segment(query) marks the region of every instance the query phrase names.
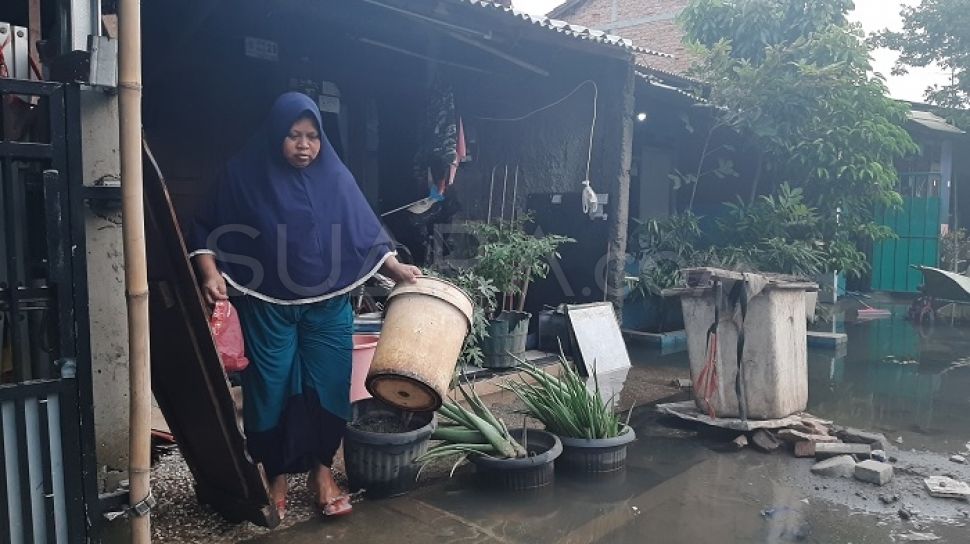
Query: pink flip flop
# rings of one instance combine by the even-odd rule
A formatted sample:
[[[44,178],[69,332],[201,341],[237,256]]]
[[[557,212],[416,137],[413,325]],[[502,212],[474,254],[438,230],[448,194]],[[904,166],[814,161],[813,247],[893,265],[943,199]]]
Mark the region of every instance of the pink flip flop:
[[[352,497],[348,493],[329,500],[323,505],[318,505],[318,508],[324,517],[338,517],[350,514],[353,510],[351,502]]]
[[[276,504],[277,511],[280,521],[283,521],[286,515],[287,504],[286,497],[277,501]]]

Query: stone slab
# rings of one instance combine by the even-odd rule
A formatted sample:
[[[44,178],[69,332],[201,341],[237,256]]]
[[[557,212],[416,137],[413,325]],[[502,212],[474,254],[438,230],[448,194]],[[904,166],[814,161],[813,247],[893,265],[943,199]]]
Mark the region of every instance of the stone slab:
[[[854,428],[840,428],[834,434],[840,439],[845,442],[852,443],[867,444],[871,445],[874,449],[878,449],[889,452],[891,444],[887,438],[881,433],[871,432]]]
[[[930,495],[934,497],[943,498],[949,498],[966,500],[970,500],[970,486],[966,483],[948,477],[940,476],[934,476],[924,480],[924,483]]]
[[[825,459],[841,455],[856,455],[868,458],[871,454],[871,447],[867,444],[826,443],[817,443],[815,447],[817,459]]]
[[[891,481],[893,477],[893,469],[892,465],[878,461],[872,460],[866,460],[859,463],[855,466],[855,478],[861,481],[874,484],[881,486],[885,485]]]
[[[739,418],[712,418],[708,415],[699,411],[694,400],[656,405],[657,409],[663,414],[715,427],[744,432],[749,432],[761,429],[781,429],[794,426],[806,419],[827,423],[806,413],[796,414],[785,418],[768,420],[755,420],[751,419],[744,421]]]

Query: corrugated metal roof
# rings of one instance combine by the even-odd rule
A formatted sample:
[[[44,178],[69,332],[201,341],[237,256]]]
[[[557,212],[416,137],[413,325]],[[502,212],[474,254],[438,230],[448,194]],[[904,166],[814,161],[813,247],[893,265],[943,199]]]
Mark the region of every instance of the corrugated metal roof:
[[[631,40],[599,30],[546,17],[531,15],[494,2],[481,0],[454,0],[458,2],[492,10],[504,12],[512,16],[539,27],[578,39],[621,48],[631,52],[652,55],[667,58],[674,58],[669,54],[635,46]]]
[[[909,120],[923,127],[933,131],[951,134],[964,134],[964,131],[950,124],[943,118],[931,112],[918,110],[911,110],[908,115]]]
[[[638,69],[636,72],[638,79],[644,83],[661,89],[681,95],[699,104],[707,104],[709,101],[689,90],[667,82],[658,77],[642,71]]]

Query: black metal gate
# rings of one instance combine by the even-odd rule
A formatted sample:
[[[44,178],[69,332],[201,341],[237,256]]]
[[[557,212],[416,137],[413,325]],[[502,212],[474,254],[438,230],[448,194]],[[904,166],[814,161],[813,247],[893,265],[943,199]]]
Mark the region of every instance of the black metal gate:
[[[5,79],[0,79],[0,279],[0,543],[83,543],[94,537],[93,526],[98,515],[86,271],[80,154],[79,89],[73,85]]]

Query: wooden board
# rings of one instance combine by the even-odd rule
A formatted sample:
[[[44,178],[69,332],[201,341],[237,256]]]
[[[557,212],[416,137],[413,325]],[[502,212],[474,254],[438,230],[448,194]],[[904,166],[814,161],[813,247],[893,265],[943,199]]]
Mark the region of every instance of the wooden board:
[[[567,314],[572,332],[576,342],[578,354],[577,366],[590,374],[595,370],[598,375],[631,367],[630,360],[612,304],[605,302],[588,304],[567,306]]]
[[[152,389],[159,406],[195,479],[197,496],[202,503],[207,504],[233,523],[247,520],[261,526],[274,527],[280,523],[275,506],[270,503],[264,471],[247,455],[244,434],[236,419],[236,410],[228,382],[208,326],[207,314],[166,187],[150,153],[146,153],[145,192],[146,214],[146,238],[150,291]]]

